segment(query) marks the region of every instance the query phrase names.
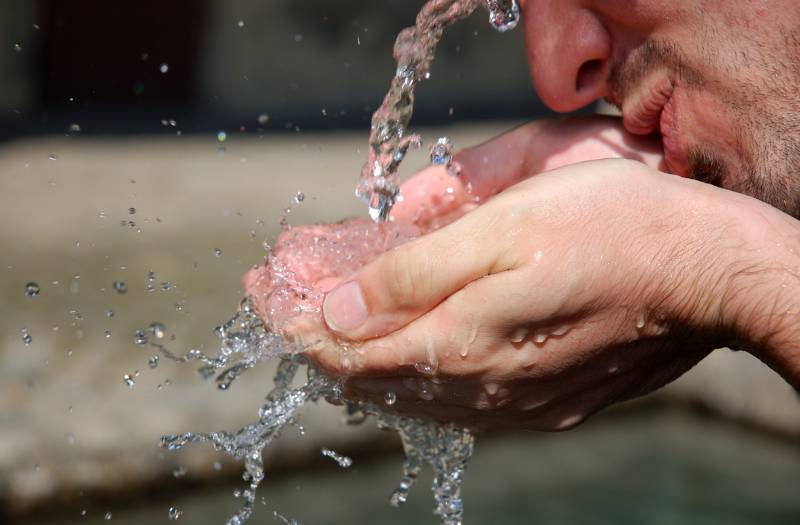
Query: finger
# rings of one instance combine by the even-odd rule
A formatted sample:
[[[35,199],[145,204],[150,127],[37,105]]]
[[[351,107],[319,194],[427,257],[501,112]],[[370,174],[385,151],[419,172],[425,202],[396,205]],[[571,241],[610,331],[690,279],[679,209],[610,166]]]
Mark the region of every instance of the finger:
[[[454,159],[461,165],[461,176],[470,187],[472,196],[484,200],[535,174],[572,164],[593,160],[620,158],[635,160],[657,169],[664,169],[662,144],[659,138],[634,136],[625,131],[619,118],[595,116],[539,120],[526,124],[497,137],[479,146],[459,152]]]
[[[626,158],[639,161],[657,169],[663,169],[663,153],[660,140],[656,138],[635,136],[624,131],[620,118],[591,116],[541,120],[525,124],[502,134],[482,144],[456,152],[454,159],[459,168],[459,176],[453,177],[444,166],[430,166],[401,185],[403,200],[398,202],[391,213],[394,218],[425,225],[435,218],[451,213],[472,200],[482,201],[537,173],[584,161],[614,158]]]
[[[620,360],[619,353],[600,351],[612,345],[626,345],[639,339],[643,333],[628,310],[606,311],[587,310],[583,301],[571,299],[580,293],[564,282],[555,290],[547,285],[553,270],[545,266],[512,270],[484,277],[467,285],[433,309],[406,326],[384,337],[370,340],[358,346],[351,374],[353,378],[374,378],[419,375],[449,379],[509,382],[523,378],[536,380],[536,390],[546,401],[566,389],[565,381],[573,385],[594,381],[598,376],[609,377],[652,360],[653,352],[637,351]]]
[[[541,122],[532,122],[516,128],[477,146],[460,151],[454,156],[454,161],[458,163],[460,170],[459,176],[469,188],[471,195],[480,200],[485,200],[522,180],[540,171],[538,168],[540,152],[537,141],[541,139]]]
[[[335,289],[326,296],[323,306],[324,318],[329,328],[344,338],[362,340],[387,334],[408,323],[431,309],[448,296],[472,281],[493,273],[509,269],[512,262],[506,257],[509,243],[497,238],[497,231],[508,231],[508,225],[498,224],[507,217],[484,206],[448,226],[386,252],[359,271],[356,276]]]
[[[427,225],[437,218],[450,214],[474,199],[468,192],[467,188],[460,178],[449,174],[444,166],[431,166],[424,169],[407,181],[401,187],[402,200],[399,200],[392,210],[391,215],[392,219],[410,222],[421,225]]]
[[[537,150],[532,147],[532,141],[537,135],[538,123],[530,123],[517,128],[479,145],[459,151],[453,157],[458,169],[458,176],[454,176],[445,166],[431,166],[424,169],[401,186],[402,200],[397,203],[392,211],[392,218],[426,225],[435,218],[449,214],[470,201],[485,199],[531,174],[529,167]]]
[[[369,340],[354,347],[350,369],[342,372],[354,379],[365,379],[418,376],[433,377],[444,380],[456,379],[460,382],[490,380],[498,376],[519,377],[537,361],[539,348],[529,352],[517,351],[511,344],[512,324],[518,324],[525,314],[535,313],[537,308],[528,306],[530,291],[523,289],[519,276],[514,276],[521,270],[511,270],[481,278],[467,285],[433,309],[406,326],[384,337]],[[327,358],[323,357],[326,363],[335,364],[336,358],[333,351]],[[547,300],[540,301],[544,310]]]

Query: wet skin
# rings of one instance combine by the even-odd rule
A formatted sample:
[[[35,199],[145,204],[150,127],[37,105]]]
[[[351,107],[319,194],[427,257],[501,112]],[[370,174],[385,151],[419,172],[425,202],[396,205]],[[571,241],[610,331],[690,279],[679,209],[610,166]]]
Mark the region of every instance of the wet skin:
[[[347,393],[380,401],[387,390],[397,394],[396,409],[486,428],[567,429],[612,403],[651,391],[676,378],[716,348],[726,345],[750,351],[775,369],[796,388],[800,387],[799,223],[794,219],[800,200],[796,154],[800,148],[797,56],[800,4],[786,0],[759,7],[746,2],[528,0],[523,5],[532,79],[542,99],[556,110],[571,110],[604,96],[621,107],[623,118],[533,122],[483,145],[458,153],[463,175],[457,180],[432,167],[403,185],[404,200],[393,212],[394,221],[414,224],[427,234],[378,256],[359,271],[326,276],[323,313],[287,328],[287,335],[318,343],[309,353],[328,372],[346,377]],[[249,293],[265,295],[251,275],[246,281]],[[342,359],[341,342],[352,348]]]
[[[394,210],[395,222],[411,223],[427,234],[378,256],[378,250],[364,255],[363,261],[372,260],[357,275],[332,273],[330,265],[305,265],[303,259],[286,252],[286,260],[308,284],[325,293],[344,282],[358,281],[370,318],[347,332],[317,313],[301,316],[284,328],[287,335],[312,345],[309,353],[327,371],[345,377],[347,394],[381,401],[388,390],[398,395],[395,410],[461,422],[478,428],[568,429],[609,404],[651,391],[677,377],[718,346],[741,341],[772,363],[772,348],[782,347],[777,324],[765,325],[763,333],[749,330],[769,295],[769,275],[753,280],[729,276],[789,256],[788,247],[763,247],[762,232],[796,228],[793,219],[754,199],[659,171],[658,144],[626,135],[614,119],[593,118],[533,123],[458,155],[463,177],[454,180],[440,168],[428,168],[406,183],[403,203]],[[268,294],[258,268],[244,279],[248,293],[257,299]],[[326,225],[303,227],[290,235],[325,235]],[[498,158],[497,173],[488,173],[484,159]],[[609,160],[575,163],[579,160],[628,156],[638,160]],[[342,356],[343,340],[352,349]],[[279,240],[276,251],[279,257],[284,248]],[[469,180],[472,194],[463,187]]]

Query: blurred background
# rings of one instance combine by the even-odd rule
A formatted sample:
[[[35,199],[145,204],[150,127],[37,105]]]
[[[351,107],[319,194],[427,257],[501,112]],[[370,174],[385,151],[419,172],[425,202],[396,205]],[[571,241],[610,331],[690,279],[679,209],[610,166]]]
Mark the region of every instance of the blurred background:
[[[202,381],[191,367],[163,361],[154,369],[147,364],[153,353],[134,344],[134,331],[156,321],[165,323],[168,345],[179,352],[216,345],[213,327],[232,316],[242,295],[240,275],[263,258],[262,240],[272,241],[284,213],[295,224],[365,215],[352,194],[365,149],[371,113],[381,101],[395,68],[390,52],[396,32],[412,23],[422,1],[334,0],[0,0],[0,421],[0,523],[168,523],[168,508],[180,508],[183,523],[219,524],[239,505],[231,492],[241,485],[241,468],[203,446],[167,454],[156,446],[162,433],[234,429],[255,418],[272,373],[268,366],[249,371],[225,393]],[[465,498],[469,523],[726,523],[800,523],[800,409],[796,392],[749,355],[720,350],[682,379],[656,395],[610,410],[570,433],[481,436],[466,479]],[[304,415],[305,434],[290,431],[267,452],[268,474],[253,523],[274,523],[273,510],[307,524],[370,523],[434,523],[428,478],[421,480],[406,509],[390,509],[386,499],[400,477],[401,453],[396,438],[376,432],[373,424],[347,427],[338,408],[319,406]],[[460,147],[476,144],[526,120],[548,114],[530,87],[521,31],[495,34],[481,12],[447,31],[430,79],[420,87],[413,126],[428,141],[447,134]],[[353,456],[354,466],[344,471],[319,454],[322,446]],[[425,164],[425,155],[416,152],[404,165],[406,175]],[[39,295],[26,294],[27,283],[37,284]],[[307,196],[300,205],[292,200],[298,191]],[[126,373],[136,381],[131,388],[122,379]]]

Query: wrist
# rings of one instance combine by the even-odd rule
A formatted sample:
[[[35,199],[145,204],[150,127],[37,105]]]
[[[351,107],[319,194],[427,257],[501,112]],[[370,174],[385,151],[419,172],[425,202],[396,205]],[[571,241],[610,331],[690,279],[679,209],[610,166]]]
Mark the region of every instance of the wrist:
[[[736,345],[750,352],[773,368],[796,388],[800,388],[800,222],[763,202],[742,195],[716,190],[725,193],[724,213],[730,225],[731,238],[727,241],[723,279],[719,307],[721,324],[732,334]]]

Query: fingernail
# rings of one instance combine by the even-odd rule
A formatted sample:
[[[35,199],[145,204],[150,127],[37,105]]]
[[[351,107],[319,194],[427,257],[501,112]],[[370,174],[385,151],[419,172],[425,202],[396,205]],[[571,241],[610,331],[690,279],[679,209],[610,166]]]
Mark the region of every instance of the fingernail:
[[[351,281],[335,289],[326,296],[323,305],[323,314],[328,327],[337,332],[345,332],[353,330],[361,326],[367,319],[368,315],[366,305],[360,287],[357,282]]]

